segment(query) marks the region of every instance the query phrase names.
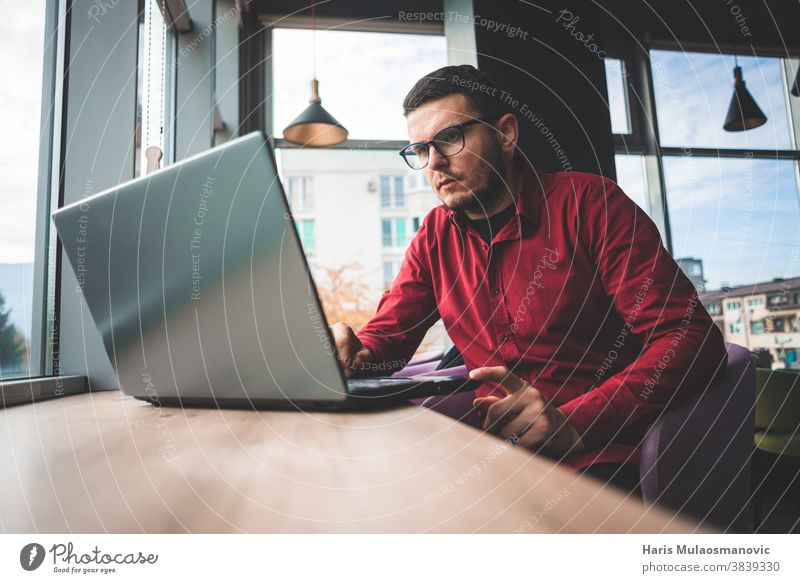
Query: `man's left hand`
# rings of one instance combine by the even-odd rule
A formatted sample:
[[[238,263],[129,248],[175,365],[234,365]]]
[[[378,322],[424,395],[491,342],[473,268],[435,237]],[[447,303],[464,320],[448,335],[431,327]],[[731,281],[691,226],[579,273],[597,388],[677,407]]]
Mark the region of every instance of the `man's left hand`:
[[[512,373],[505,367],[483,367],[470,371],[469,377],[474,380],[495,382],[507,390],[508,395],[503,398],[492,396],[474,399],[473,406],[481,410],[485,418],[483,428],[494,434],[534,450],[540,449],[554,456],[572,455],[584,452],[585,447],[576,429],[559,409],[547,403],[538,390],[525,380]]]

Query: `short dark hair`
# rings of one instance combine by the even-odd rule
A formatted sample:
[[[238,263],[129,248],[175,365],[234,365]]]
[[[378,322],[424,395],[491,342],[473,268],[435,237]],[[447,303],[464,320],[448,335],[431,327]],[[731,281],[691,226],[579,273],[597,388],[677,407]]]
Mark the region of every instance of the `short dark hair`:
[[[471,65],[452,65],[440,68],[421,78],[408,93],[403,102],[404,116],[428,102],[455,94],[464,95],[478,116],[499,115],[511,111],[500,97],[501,92],[492,78]]]

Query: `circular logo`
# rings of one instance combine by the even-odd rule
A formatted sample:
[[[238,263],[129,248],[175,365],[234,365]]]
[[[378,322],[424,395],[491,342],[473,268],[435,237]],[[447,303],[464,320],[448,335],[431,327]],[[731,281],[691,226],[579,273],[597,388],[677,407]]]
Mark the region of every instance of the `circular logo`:
[[[23,569],[27,571],[32,571],[36,569],[41,565],[45,558],[45,550],[43,546],[37,543],[29,543],[23,547],[20,553],[20,563]]]

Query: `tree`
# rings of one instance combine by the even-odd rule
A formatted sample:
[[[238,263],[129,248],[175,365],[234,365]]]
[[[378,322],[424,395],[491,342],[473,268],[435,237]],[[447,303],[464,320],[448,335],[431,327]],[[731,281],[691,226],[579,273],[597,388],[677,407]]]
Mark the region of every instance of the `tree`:
[[[334,268],[320,267],[316,270],[321,276],[315,278],[320,298],[327,319],[330,324],[342,321],[357,331],[367,323],[375,313],[380,294],[375,292],[363,280],[363,272],[360,262],[350,262]],[[423,340],[416,352],[424,352],[428,350],[441,348],[443,341],[443,333],[432,330]]]
[[[376,301],[369,287],[360,276],[362,266],[357,262],[350,262],[333,268],[323,267],[319,268],[322,277],[318,278],[318,290],[326,317],[331,324],[341,321],[346,323],[356,330],[360,329],[375,314]]]
[[[26,351],[24,337],[10,320],[10,309],[5,310],[5,299],[0,292],[0,374],[4,375],[8,371],[16,372],[23,364]]]

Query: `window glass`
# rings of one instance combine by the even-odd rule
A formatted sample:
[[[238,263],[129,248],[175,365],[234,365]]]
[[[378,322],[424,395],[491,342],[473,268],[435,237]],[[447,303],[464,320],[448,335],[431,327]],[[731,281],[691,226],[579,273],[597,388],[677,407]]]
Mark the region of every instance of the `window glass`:
[[[392,228],[390,219],[382,219],[381,222],[382,244],[385,247],[392,247]]]
[[[395,192],[394,193],[394,206],[397,208],[403,208],[405,205],[404,180],[404,176],[395,176],[394,181]]]
[[[405,247],[407,243],[406,238],[406,218],[399,218],[394,220],[395,228],[395,246],[401,247]]]
[[[646,186],[643,162],[643,157],[638,155],[615,155],[615,163],[617,174],[617,183],[628,196],[641,208],[647,212],[648,206],[646,200]]]
[[[800,206],[792,161],[719,158],[664,157],[664,169],[673,248],[675,258],[692,257],[701,259],[709,290],[729,286],[767,282],[779,277],[800,276]]]
[[[421,77],[447,64],[446,41],[444,36],[326,30],[317,29],[316,34],[316,72],[320,85],[320,96],[324,106],[349,132],[351,139],[385,139],[408,140],[406,124],[401,105],[406,94]],[[281,131],[307,107],[312,75],[312,31],[305,29],[277,29],[273,29],[273,86],[280,89],[274,94],[274,116],[276,133]],[[389,70],[392,74],[379,74]]]
[[[380,188],[381,208],[391,208],[391,201],[390,182],[388,176],[380,176]]]
[[[627,79],[624,62],[619,59],[608,58],[604,59],[607,85],[610,117],[612,133],[619,134],[627,134],[631,133],[629,121],[627,91]]]
[[[745,132],[727,132],[722,128],[733,94],[733,78],[734,56],[728,55],[653,50],[651,54],[651,65],[661,146],[757,149],[791,149],[790,125],[786,107],[786,91],[782,76],[781,59],[766,57],[738,56],[747,88],[769,121],[763,125]]]
[[[144,4],[143,19],[139,24],[139,43],[137,109],[136,145],[134,171],[136,176],[142,175],[147,167],[147,161],[145,155],[146,149],[151,146],[158,147],[164,155],[160,163],[162,167],[166,164],[166,158],[164,134],[166,99],[168,94],[165,78],[166,25],[156,0],[146,0]]]
[[[305,219],[303,220],[295,221],[304,251],[309,252],[313,252],[315,247],[314,232],[314,221]]]
[[[40,134],[43,58],[44,52],[45,1],[32,0],[6,6],[5,17],[0,20],[0,122],[3,138],[0,142],[0,181],[3,185],[0,201],[0,379],[40,374],[38,367],[31,368],[29,362],[32,329],[34,256]]]

